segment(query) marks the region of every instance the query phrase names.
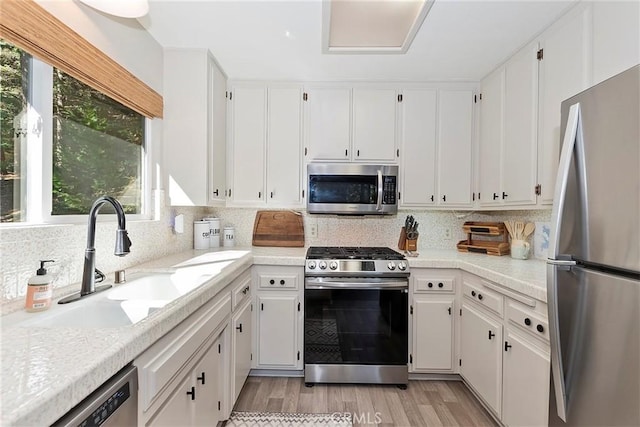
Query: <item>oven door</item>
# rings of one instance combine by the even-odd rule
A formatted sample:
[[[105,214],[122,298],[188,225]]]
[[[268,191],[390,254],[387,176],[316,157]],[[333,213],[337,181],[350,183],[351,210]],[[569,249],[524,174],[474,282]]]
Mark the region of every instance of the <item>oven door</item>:
[[[404,278],[383,279],[341,278],[326,278],[310,277],[305,279],[304,352],[305,365],[390,365],[407,366],[408,352],[408,280]]]

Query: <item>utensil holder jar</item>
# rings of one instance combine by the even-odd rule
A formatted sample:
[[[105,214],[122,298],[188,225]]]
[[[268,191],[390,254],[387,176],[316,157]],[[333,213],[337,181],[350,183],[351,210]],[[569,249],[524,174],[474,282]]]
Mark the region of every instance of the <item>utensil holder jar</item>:
[[[511,241],[510,252],[511,257],[515,259],[520,259],[525,260],[529,258],[530,250],[530,245],[527,241],[515,239]]]

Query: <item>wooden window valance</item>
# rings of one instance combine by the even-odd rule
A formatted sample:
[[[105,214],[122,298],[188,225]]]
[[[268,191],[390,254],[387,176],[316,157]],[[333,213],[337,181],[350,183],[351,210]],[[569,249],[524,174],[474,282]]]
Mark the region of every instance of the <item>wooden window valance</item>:
[[[0,37],[42,60],[59,69],[137,112],[149,118],[162,117],[163,111],[163,97],[139,79],[32,0],[0,0]]]

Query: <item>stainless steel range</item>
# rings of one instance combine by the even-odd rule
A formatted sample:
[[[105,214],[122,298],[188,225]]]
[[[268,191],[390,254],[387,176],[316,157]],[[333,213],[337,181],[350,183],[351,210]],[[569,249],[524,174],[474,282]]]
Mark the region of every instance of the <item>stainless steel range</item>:
[[[369,383],[406,385],[408,381],[408,289],[409,267],[405,257],[394,250],[384,247],[309,247],[305,263],[305,296],[304,335],[305,383]]]

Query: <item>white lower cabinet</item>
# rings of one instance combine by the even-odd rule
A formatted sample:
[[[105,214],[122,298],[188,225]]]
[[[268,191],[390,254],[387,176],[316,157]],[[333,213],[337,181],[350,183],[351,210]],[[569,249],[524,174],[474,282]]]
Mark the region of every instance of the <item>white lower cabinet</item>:
[[[237,400],[241,390],[248,376],[251,366],[252,354],[251,350],[252,340],[252,323],[251,318],[252,304],[249,298],[239,309],[234,312],[232,319],[232,354],[231,361],[232,365],[231,372],[231,382],[232,388],[231,392],[233,400]]]
[[[300,370],[303,364],[302,353],[303,310],[302,305],[302,284],[303,268],[296,267],[255,266],[253,272],[253,282],[257,289],[253,313],[254,313],[255,330],[253,368],[262,369],[277,369]]]
[[[501,322],[473,307],[465,301],[462,305],[462,311],[460,332],[461,344],[461,358],[460,373],[497,415],[501,415],[502,373],[502,327]]]
[[[429,371],[452,371],[453,342],[453,324],[454,296],[439,298],[421,295],[413,297],[413,337],[412,367],[414,372]]]
[[[502,420],[505,425],[512,426],[539,426],[546,425],[548,421],[549,371],[550,362],[548,352],[541,348],[540,344],[536,344],[535,340],[529,339],[507,328],[505,332],[503,362],[503,405]]]

